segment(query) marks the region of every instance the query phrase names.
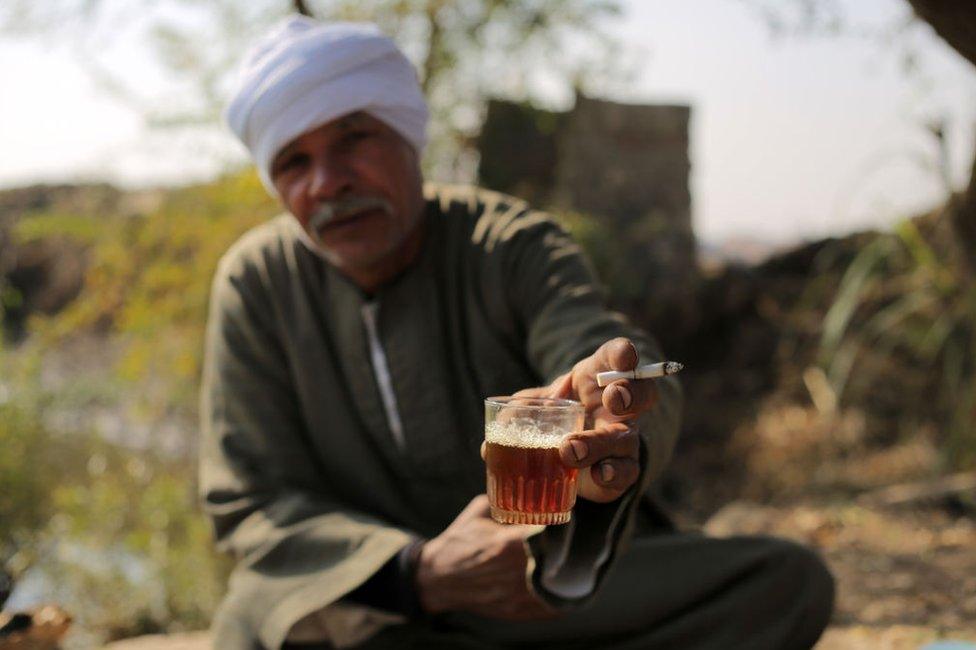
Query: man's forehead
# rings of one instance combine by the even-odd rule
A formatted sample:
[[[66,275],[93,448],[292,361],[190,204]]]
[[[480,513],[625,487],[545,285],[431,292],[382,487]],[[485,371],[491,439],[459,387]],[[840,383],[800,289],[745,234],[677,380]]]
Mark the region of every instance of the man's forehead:
[[[373,117],[363,110],[358,110],[340,117],[322,126],[326,126],[333,124],[339,127],[356,125],[363,122],[375,120]]]
[[[378,122],[378,120],[364,111],[359,110],[339,117],[309,130],[303,133],[292,140],[279,151],[276,158],[286,154],[298,145],[303,138],[311,134],[322,133],[330,131],[342,131],[369,123]]]

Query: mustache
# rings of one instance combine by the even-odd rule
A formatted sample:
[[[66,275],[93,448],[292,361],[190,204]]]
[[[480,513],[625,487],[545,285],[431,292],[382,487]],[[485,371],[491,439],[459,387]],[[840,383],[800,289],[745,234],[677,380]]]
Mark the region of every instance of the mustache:
[[[381,209],[389,215],[393,215],[393,206],[389,201],[381,197],[361,196],[363,197],[349,197],[336,200],[323,202],[313,214],[309,221],[310,228],[315,232],[331,222],[357,213],[375,209]]]

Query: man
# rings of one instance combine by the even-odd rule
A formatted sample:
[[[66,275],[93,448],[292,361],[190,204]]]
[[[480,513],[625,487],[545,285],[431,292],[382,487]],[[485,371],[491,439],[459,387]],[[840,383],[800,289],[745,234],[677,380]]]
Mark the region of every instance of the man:
[[[239,561],[214,627],[216,647],[494,648],[527,643],[535,647],[796,648],[811,646],[827,623],[832,603],[832,579],[814,555],[783,541],[756,539],[710,540],[673,531],[644,496],[670,457],[677,431],[680,391],[674,380],[615,382],[601,391],[595,373],[662,359],[653,340],[603,308],[592,277],[576,246],[550,219],[509,197],[470,188],[423,186],[420,169],[428,113],[412,68],[394,44],[370,25],[324,25],[297,16],[278,25],[252,49],[228,110],[228,123],[251,152],[263,181],[289,212],[246,234],[221,260],[212,291],[202,398],[201,491],[221,548],[234,552]],[[580,469],[580,498],[569,525],[544,527],[498,525],[488,516],[481,448],[484,397],[519,392],[579,399],[587,409],[587,429],[561,444],[562,462]]]

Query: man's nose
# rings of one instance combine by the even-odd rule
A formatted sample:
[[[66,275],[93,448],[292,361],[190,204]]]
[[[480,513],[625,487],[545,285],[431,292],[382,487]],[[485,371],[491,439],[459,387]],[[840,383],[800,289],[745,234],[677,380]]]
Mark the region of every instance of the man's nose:
[[[332,156],[318,156],[313,161],[312,176],[309,188],[309,194],[314,198],[320,201],[325,200],[333,200],[345,194],[352,187],[353,174],[351,168],[340,158]]]

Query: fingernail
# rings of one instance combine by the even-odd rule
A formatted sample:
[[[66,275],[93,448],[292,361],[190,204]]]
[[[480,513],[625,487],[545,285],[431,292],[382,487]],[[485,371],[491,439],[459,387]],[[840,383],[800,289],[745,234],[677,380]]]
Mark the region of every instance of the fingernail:
[[[618,386],[617,391],[621,401],[625,410],[629,408],[632,402],[632,396],[629,390]]]
[[[571,439],[570,443],[577,461],[582,461],[587,455],[588,451],[586,443],[580,440],[576,439]]]
[[[613,480],[615,473],[613,466],[608,463],[606,463],[601,466],[600,473],[601,471],[601,477],[604,482],[609,482]]]

